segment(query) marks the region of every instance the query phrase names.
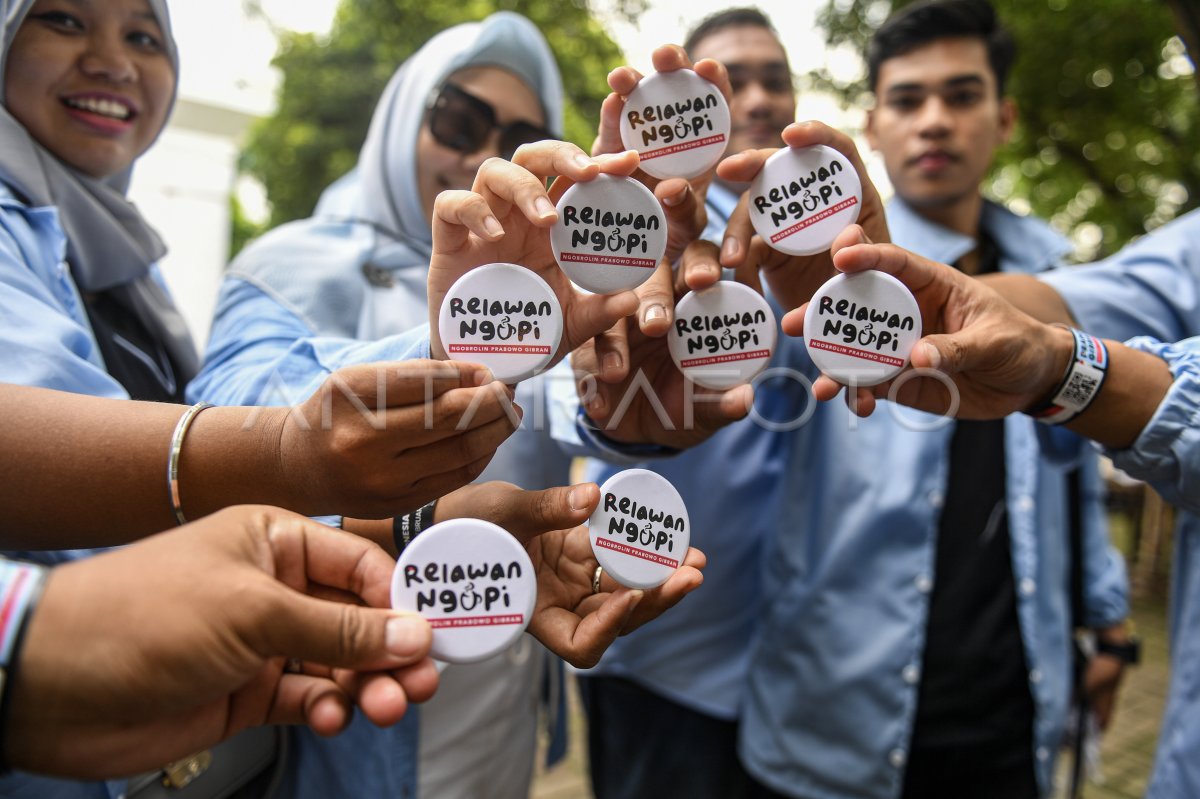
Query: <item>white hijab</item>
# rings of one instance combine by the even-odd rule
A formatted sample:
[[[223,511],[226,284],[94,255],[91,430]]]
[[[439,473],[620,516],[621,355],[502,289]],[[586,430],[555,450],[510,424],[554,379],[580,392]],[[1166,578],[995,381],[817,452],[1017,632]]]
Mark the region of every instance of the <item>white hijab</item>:
[[[425,321],[425,277],[431,252],[431,235],[417,181],[417,141],[429,96],[453,73],[467,67],[496,66],[518,75],[540,98],[548,129],[560,135],[562,122],[562,82],[551,51],[538,29],[523,16],[501,11],[480,22],[457,25],[434,36],[395,72],[377,105],[356,167],[324,191],[312,218],[283,225],[247,247],[232,264],[228,275],[254,283],[303,318],[316,334],[372,339],[408,329]]]

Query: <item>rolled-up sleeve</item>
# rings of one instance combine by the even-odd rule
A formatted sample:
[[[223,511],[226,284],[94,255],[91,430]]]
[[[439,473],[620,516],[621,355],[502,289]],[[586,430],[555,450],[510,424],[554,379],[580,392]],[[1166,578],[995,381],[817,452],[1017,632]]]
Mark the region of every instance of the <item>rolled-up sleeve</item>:
[[[424,325],[402,334],[373,341],[361,341],[349,338],[316,335],[301,319],[256,285],[232,277],[223,284],[203,369],[188,387],[189,402],[205,401],[226,405],[289,405],[302,401],[312,394],[331,373],[343,367],[358,364],[430,358],[428,326]]]
[[[1186,510],[1200,513],[1200,337],[1193,337],[1177,343],[1167,344],[1145,337],[1127,341],[1129,347],[1164,358],[1175,380],[1150,421],[1131,448],[1108,453],[1118,467],[1130,474],[1151,484],[1169,501]]]

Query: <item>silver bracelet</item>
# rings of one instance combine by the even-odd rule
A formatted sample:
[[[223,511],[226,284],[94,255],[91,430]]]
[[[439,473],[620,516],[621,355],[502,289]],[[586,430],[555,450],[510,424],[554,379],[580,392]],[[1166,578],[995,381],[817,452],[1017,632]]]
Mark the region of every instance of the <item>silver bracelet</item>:
[[[195,418],[201,411],[214,406],[207,402],[200,402],[188,408],[179,420],[175,428],[170,445],[168,468],[168,484],[171,509],[178,524],[182,526],[187,523],[181,508],[179,485],[179,461],[184,439],[188,429]]]

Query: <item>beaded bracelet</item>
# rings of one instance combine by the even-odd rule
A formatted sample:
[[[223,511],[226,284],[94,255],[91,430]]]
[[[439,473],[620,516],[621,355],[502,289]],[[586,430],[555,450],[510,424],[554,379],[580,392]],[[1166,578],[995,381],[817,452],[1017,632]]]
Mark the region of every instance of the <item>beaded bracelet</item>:
[[[170,445],[168,467],[168,482],[169,496],[172,512],[178,524],[182,526],[187,523],[181,508],[179,484],[179,461],[185,435],[196,416],[204,410],[214,406],[206,402],[201,402],[187,409],[176,425]]]
[[[1072,333],[1074,345],[1073,353],[1064,375],[1053,392],[1049,401],[1027,411],[1028,414],[1042,423],[1060,425],[1072,420],[1089,407],[1101,390],[1106,377],[1108,365],[1108,350],[1100,339],[1065,325],[1057,325]]]

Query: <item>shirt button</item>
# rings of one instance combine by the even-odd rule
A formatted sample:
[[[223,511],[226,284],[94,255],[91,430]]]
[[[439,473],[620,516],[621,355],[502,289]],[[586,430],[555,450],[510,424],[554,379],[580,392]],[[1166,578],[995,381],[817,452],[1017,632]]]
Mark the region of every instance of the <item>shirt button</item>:
[[[903,669],[902,673],[902,677],[905,682],[911,685],[915,684],[919,681],[920,673],[919,668],[915,665],[910,664]]]
[[[926,575],[919,575],[915,580],[916,589],[921,593],[926,594],[930,592],[933,586],[932,580]]]
[[[1038,747],[1036,751],[1036,757],[1039,761],[1044,762],[1048,760],[1049,756],[1049,750],[1045,747]]]
[[[928,500],[931,506],[936,509],[940,509],[942,507],[944,500],[944,496],[940,491],[934,490],[929,493]]]
[[[1029,672],[1029,679],[1031,683],[1035,684],[1039,684],[1042,679],[1042,674],[1039,669],[1034,669]]]
[[[903,768],[906,762],[906,754],[904,750],[898,748],[892,750],[889,754],[889,761],[892,766],[898,769]]]
[[[1029,578],[1023,578],[1019,584],[1019,590],[1022,596],[1028,597],[1035,593],[1036,589],[1036,585],[1035,581]]]
[[[1016,509],[1022,513],[1028,513],[1032,511],[1034,507],[1034,498],[1028,495],[1023,495],[1016,501]]]

